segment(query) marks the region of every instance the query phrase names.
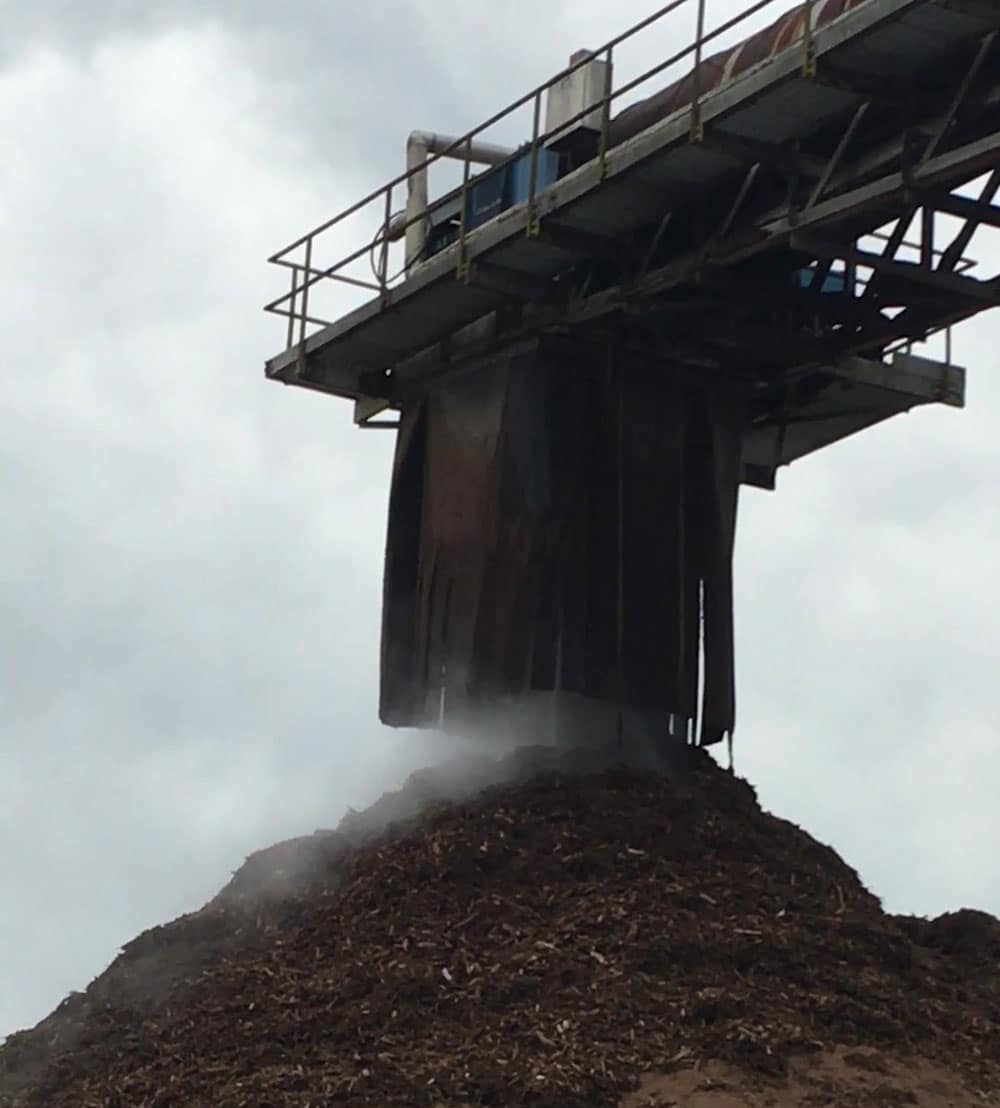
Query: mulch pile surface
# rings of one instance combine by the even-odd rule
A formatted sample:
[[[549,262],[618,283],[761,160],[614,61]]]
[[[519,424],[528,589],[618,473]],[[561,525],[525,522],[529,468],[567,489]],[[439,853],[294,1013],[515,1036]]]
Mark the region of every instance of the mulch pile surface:
[[[946,1065],[987,1103],[1000,1104],[1000,922],[980,912],[960,912],[934,921],[889,917],[841,858],[796,827],[761,811],[751,788],[696,754],[690,771],[675,779],[609,765],[606,758],[573,767],[551,751],[531,750],[499,762],[474,760],[424,772],[364,813],[351,813],[337,829],[281,844],[253,856],[206,908],[138,937],[84,993],[74,994],[36,1028],[10,1037],[0,1049],[0,1108],[132,1108],[519,1105],[559,1107],[614,1105],[646,1075],[724,1062],[755,1082],[780,1081],[791,1063],[831,1048],[869,1048]]]

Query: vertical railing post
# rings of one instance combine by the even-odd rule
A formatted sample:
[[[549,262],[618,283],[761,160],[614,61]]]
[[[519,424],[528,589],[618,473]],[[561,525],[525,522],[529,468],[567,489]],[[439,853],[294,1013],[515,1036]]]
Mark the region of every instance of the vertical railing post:
[[[304,281],[302,287],[302,310],[300,320],[297,360],[297,374],[304,377],[305,365],[305,350],[306,328],[308,313],[309,290],[312,279],[312,257],[313,237],[311,236],[306,240],[304,271]]]
[[[536,201],[538,174],[538,146],[541,129],[541,88],[534,95],[533,106],[533,121],[529,168],[529,190],[526,229],[527,238],[536,238],[540,233],[540,225],[537,213]]]
[[[393,188],[390,184],[386,190],[384,210],[384,218],[379,263],[379,273],[378,277],[381,288],[381,298],[384,305],[388,297],[388,259],[390,226],[392,218],[392,200]]]
[[[604,85],[601,104],[601,126],[599,146],[599,170],[601,181],[607,178],[607,156],[610,138],[611,102],[613,82],[613,48],[609,47],[606,52],[605,61]]]
[[[697,0],[697,22],[695,46],[695,60],[693,78],[694,85],[692,97],[690,139],[694,142],[702,142],[704,135],[704,131],[701,114],[702,78],[703,42],[705,30],[706,12],[706,0]]]
[[[467,281],[469,274],[469,265],[466,240],[468,227],[469,195],[469,184],[471,168],[472,141],[471,136],[466,141],[465,155],[463,159],[463,178],[462,182],[458,253],[456,276],[460,281]]]
[[[305,260],[304,266],[305,272],[305,277],[302,289],[302,313],[300,320],[299,342],[304,345],[306,334],[306,327],[308,312],[309,291],[312,280],[312,258],[313,238],[311,237],[306,241]]]
[[[294,331],[295,315],[298,291],[298,281],[299,269],[298,265],[291,266],[291,288],[289,298],[289,305],[286,344],[286,349],[291,349],[294,339]]]
[[[805,0],[803,10],[803,48],[802,71],[803,76],[810,77],[816,77],[816,63],[813,20],[814,0]]]

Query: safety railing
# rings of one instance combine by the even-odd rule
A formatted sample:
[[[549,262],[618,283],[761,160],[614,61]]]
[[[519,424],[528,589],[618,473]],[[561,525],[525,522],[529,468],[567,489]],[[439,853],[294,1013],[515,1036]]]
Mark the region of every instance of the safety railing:
[[[916,347],[926,347],[932,340],[942,339],[944,362],[947,366],[953,364],[954,339],[954,327],[950,323],[943,326],[927,328],[917,336],[911,335],[893,341],[884,351],[885,356],[900,353],[912,354]],[[933,242],[933,227],[925,222],[922,226],[920,239],[916,240],[904,237],[899,241],[895,257],[905,259],[907,255],[929,262],[932,266],[946,257],[949,249],[935,246]],[[966,275],[980,264],[976,259],[962,255],[951,269],[956,275]],[[878,229],[864,237],[884,248],[895,245],[892,233]],[[858,284],[858,289],[863,293],[866,282]]]
[[[467,270],[469,229],[466,218],[470,185],[472,145],[485,133],[530,106],[532,120],[530,140],[520,149],[530,157],[527,199],[527,234],[537,234],[536,206],[539,195],[538,151],[551,139],[599,111],[600,123],[596,155],[602,176],[606,173],[613,105],[681,63],[692,62],[692,93],[690,101],[677,110],[689,112],[692,138],[702,136],[702,103],[715,84],[705,72],[706,49],[732,32],[750,34],[745,25],[766,10],[788,0],[754,0],[738,14],[707,30],[708,0],[673,0],[593,51],[587,52],[547,81],[528,92],[445,148],[410,168],[271,256],[268,262],[290,270],[290,290],[267,305],[264,310],[287,318],[287,348],[304,343],[311,328],[330,324],[311,305],[318,284],[332,282],[388,299],[390,290],[405,277],[406,267],[391,273],[391,244],[441,202],[433,201],[425,211],[400,215],[395,204],[407,192],[415,175],[448,157],[462,157],[464,167],[458,193],[460,220],[457,236],[456,269],[460,277]],[[614,87],[614,64],[622,47],[683,8],[693,15],[695,39],[634,77]],[[543,99],[553,86],[594,61],[604,61],[606,78],[601,97],[548,132],[542,130]],[[345,221],[366,211],[377,212],[378,230],[372,239],[327,265],[318,262],[319,239],[341,228]],[[803,73],[814,72],[813,27],[819,0],[804,0],[786,13],[801,13],[798,40],[780,49],[801,49]],[[371,280],[346,271],[368,255],[371,262]]]

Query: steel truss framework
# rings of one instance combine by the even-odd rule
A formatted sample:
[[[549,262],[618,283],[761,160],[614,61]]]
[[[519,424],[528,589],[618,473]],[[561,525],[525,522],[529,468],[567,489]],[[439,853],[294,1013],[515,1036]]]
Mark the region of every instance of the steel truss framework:
[[[1000,302],[1000,279],[981,277],[966,253],[978,228],[1000,225],[1000,54],[996,5],[975,0],[934,0],[973,13],[979,33],[966,35],[935,68],[880,81],[843,63],[836,49],[814,50],[783,79],[799,88],[836,92],[845,106],[838,117],[801,140],[773,143],[734,134],[706,98],[681,141],[694,153],[727,160],[728,171],[710,185],[659,187],[641,169],[672,138],[645,135],[606,153],[597,181],[573,180],[536,198],[533,211],[469,237],[398,288],[384,289],[375,303],[309,336],[305,298],[285,297],[269,307],[289,314],[289,348],[267,365],[274,379],[353,398],[360,426],[396,426],[395,419],[375,417],[507,344],[546,332],[613,338],[621,349],[643,351],[700,372],[752,380],[757,392],[745,480],[771,488],[778,465],[928,399],[962,404],[964,377],[947,356],[942,367],[905,357],[911,345]],[[601,189],[610,206],[643,214],[633,227],[612,219],[607,232],[574,218],[574,202]],[[444,295],[454,306],[435,333],[421,326],[408,333],[405,309],[421,300],[430,314]],[[307,263],[293,270],[293,281],[337,276]],[[895,351],[898,372],[891,378],[878,368]],[[525,250],[536,250],[544,265],[525,263]],[[837,384],[839,400],[819,402]],[[922,5],[896,2],[896,14]],[[874,376],[883,384],[865,392]]]

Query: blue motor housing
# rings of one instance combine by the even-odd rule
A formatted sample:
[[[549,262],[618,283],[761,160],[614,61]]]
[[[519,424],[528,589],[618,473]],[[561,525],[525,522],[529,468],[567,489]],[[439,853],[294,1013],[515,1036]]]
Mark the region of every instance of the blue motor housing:
[[[466,219],[466,230],[472,230],[484,224],[508,209],[528,200],[531,189],[531,151],[529,149],[510,160],[478,176],[469,183]],[[444,249],[457,237],[460,228],[461,200],[454,196],[429,210],[431,224],[425,248],[425,256],[430,257]],[[560,157],[556,152],[542,148],[537,151],[536,193],[557,180],[560,172]]]
[[[531,172],[531,155],[530,150],[482,175],[470,188],[467,221],[467,227],[471,229],[481,225],[507,209],[528,200],[530,194]],[[560,160],[558,154],[545,148],[537,151],[536,191],[543,189],[558,179]]]
[[[824,278],[818,291],[822,294],[844,294],[847,290],[847,280],[844,271],[828,273]],[[795,282],[802,289],[810,288],[815,276],[815,270],[811,268],[805,268],[795,272]]]

